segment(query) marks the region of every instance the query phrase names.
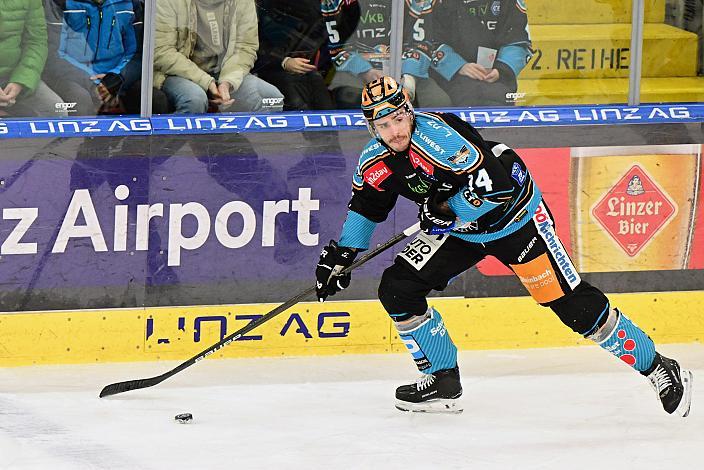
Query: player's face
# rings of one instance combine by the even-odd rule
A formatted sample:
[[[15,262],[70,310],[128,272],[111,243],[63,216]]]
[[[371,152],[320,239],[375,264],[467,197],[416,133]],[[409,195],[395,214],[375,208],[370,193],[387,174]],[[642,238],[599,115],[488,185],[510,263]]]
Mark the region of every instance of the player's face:
[[[406,150],[410,145],[412,126],[412,120],[409,111],[402,108],[388,115],[373,122],[374,127],[381,139],[394,151],[399,152]]]

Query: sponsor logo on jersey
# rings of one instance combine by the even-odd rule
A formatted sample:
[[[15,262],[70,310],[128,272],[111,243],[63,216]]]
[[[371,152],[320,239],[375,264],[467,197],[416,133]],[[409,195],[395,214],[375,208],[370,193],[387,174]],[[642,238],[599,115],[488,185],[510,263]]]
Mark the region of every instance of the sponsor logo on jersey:
[[[427,144],[430,148],[436,152],[441,154],[445,154],[445,150],[437,143],[422,131],[416,130],[416,134],[417,134],[420,140]]]
[[[408,335],[399,335],[399,337],[404,344],[407,348],[420,371],[430,367],[430,362],[418,344],[412,336]]]
[[[515,272],[521,282],[536,302],[541,303],[546,303],[560,298],[564,296],[564,292],[560,284],[547,253],[543,253],[534,259],[525,263],[515,264],[510,265],[511,269]]]
[[[430,330],[431,336],[435,336],[440,333],[441,338],[443,335],[444,337],[447,332],[446,328],[444,324],[444,321],[441,319],[437,326],[431,328]]]
[[[522,262],[522,261],[534,245],[538,238],[534,236],[530,241],[526,247],[520,254],[517,259],[519,263]]]
[[[581,279],[568,254],[555,232],[553,223],[547,212],[547,210],[542,201],[538,206],[533,216],[533,220],[540,235],[545,242],[551,255],[570,287],[574,289],[581,281]]]
[[[383,161],[379,161],[363,172],[363,176],[364,180],[371,186],[378,190],[382,190],[379,185],[393,173]]]
[[[398,256],[402,259],[406,260],[414,269],[420,271],[433,256],[449,237],[442,235],[429,235],[421,232],[416,238],[406,245],[403,250]]]
[[[494,16],[498,16],[500,14],[501,4],[499,0],[496,0],[492,3],[491,8],[492,13]]]
[[[451,163],[460,164],[460,165],[466,163],[469,157],[470,152],[467,146],[464,145],[448,159]]]
[[[411,191],[417,194],[426,194],[430,188],[430,185],[423,180],[418,174],[414,172],[413,174],[405,176],[406,182],[407,180],[407,185]]]
[[[409,159],[413,167],[416,168],[420,167],[421,170],[428,175],[433,175],[435,167],[422,157],[416,153],[413,149],[409,149]]]
[[[466,188],[463,192],[463,196],[473,207],[478,208],[483,204],[483,200],[477,197],[473,192]]]
[[[520,163],[514,162],[512,166],[511,174],[512,178],[518,182],[522,187],[526,179],[527,172],[521,168]]]
[[[634,165],[604,194],[597,204],[593,206],[591,213],[603,229],[629,257],[636,257],[650,241],[670,222],[677,212],[677,207],[669,196],[640,165]]]
[[[452,230],[455,232],[462,233],[466,233],[477,232],[479,229],[479,223],[476,221],[471,221],[455,227]]]

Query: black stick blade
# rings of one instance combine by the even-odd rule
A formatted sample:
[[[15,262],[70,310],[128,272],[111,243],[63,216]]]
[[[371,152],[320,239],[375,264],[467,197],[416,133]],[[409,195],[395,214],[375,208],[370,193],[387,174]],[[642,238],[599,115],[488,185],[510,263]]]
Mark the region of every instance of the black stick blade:
[[[98,396],[101,398],[133,390],[150,387],[159,384],[163,379],[160,377],[156,377],[152,378],[132,380],[110,384],[104,387]]]

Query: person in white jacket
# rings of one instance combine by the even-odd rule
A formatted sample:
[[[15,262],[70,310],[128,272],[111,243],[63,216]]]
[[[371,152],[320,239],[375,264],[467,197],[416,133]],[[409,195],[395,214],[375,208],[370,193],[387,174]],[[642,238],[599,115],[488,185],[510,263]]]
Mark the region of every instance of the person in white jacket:
[[[276,112],[282,110],[283,96],[277,88],[250,73],[256,58],[258,46],[257,18],[254,0],[160,0],[157,4],[157,12],[154,63],[154,85],[164,91],[176,113],[189,113],[196,114],[214,111]]]

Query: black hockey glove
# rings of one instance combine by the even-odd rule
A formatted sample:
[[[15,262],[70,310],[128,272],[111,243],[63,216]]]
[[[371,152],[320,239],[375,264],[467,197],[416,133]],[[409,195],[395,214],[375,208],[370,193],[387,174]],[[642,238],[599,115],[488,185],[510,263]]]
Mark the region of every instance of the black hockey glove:
[[[109,72],[101,79],[101,83],[107,90],[111,96],[116,97],[118,93],[124,82],[124,80],[120,74]]]
[[[325,301],[327,297],[332,295],[346,288],[350,285],[351,277],[350,273],[340,275],[339,272],[353,263],[357,253],[355,249],[344,247],[340,247],[335,241],[331,240],[329,244],[322,249],[319,261],[317,265],[315,273],[316,277],[316,294],[320,302]]]
[[[421,230],[429,234],[437,234],[446,232],[452,229],[455,225],[456,217],[448,207],[445,208],[441,207],[454,193],[452,185],[448,183],[442,183],[432,192],[430,196],[425,198],[423,202],[420,206],[419,215]]]

